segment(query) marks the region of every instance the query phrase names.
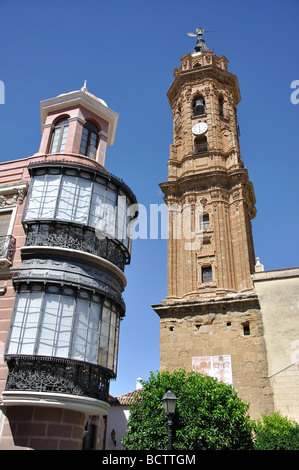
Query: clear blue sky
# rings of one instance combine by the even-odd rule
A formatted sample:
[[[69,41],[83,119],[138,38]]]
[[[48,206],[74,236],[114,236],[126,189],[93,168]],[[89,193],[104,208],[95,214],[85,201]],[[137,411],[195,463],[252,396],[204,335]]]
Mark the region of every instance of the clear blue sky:
[[[174,68],[180,65],[180,57],[194,49],[195,39],[185,34],[199,27],[214,31],[206,34],[206,43],[218,55],[224,54],[229,59],[229,71],[238,76],[242,100],[238,108],[241,151],[255,189],[257,214],[253,222],[255,250],[267,270],[298,266],[298,140],[299,106],[291,103],[291,81],[299,79],[299,30],[298,26],[299,0],[250,0],[208,0],[152,0],[148,2],[132,0],[71,0],[59,1],[27,0],[0,0],[1,27],[0,32],[0,79],[5,83],[5,104],[0,106],[0,161],[24,158],[37,152],[40,144],[40,126],[39,101],[81,88],[85,79],[89,91],[107,102],[109,107],[120,114],[115,144],[107,150],[106,168],[126,181],[135,193],[140,203],[147,206],[164,202],[157,183],[166,181],[169,146],[172,142],[172,117],[166,94],[172,82]],[[128,285],[124,295],[128,312],[121,325],[118,376],[111,386],[111,394],[118,395],[135,389],[136,377],[148,379],[150,372],[159,370],[159,321],[151,306],[166,298],[166,240],[136,240],[133,247],[131,264],[126,270]]]

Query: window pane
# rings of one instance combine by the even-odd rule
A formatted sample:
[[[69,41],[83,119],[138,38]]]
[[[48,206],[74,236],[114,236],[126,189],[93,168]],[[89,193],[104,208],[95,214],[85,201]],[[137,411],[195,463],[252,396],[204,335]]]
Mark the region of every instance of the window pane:
[[[12,213],[11,211],[7,212],[1,212],[0,215],[0,236],[5,236],[7,235],[10,222]]]
[[[88,324],[89,302],[78,298],[77,303],[75,321],[73,335],[72,344],[71,357],[75,359],[84,360],[85,358],[86,345]]]
[[[9,343],[7,351],[8,354],[16,354],[18,351],[18,347],[20,343],[20,338],[21,330],[25,316],[24,314],[25,312],[27,300],[27,293],[23,293],[21,294],[17,294],[15,302],[14,312],[14,316],[13,325],[11,330]]]
[[[118,195],[117,190],[118,189],[114,187],[112,188],[108,186],[107,188],[106,197],[106,203],[112,205],[112,207],[115,207],[117,200]]]
[[[99,365],[102,365],[103,367],[107,367],[108,346],[109,346],[109,337],[110,319],[110,315],[109,302],[105,302],[105,304],[103,308],[102,319],[100,335],[99,361]]]
[[[202,270],[202,282],[212,282],[212,268],[210,267],[203,267]]]
[[[102,208],[102,216],[101,220],[97,226],[97,230],[98,229],[104,232],[113,237],[115,236],[115,222],[116,218],[115,214],[115,210],[111,205],[105,204],[104,204]]]
[[[82,137],[80,147],[80,149],[79,153],[83,155],[85,155],[87,147],[88,135],[88,130],[84,128],[82,133]]]
[[[44,312],[40,336],[39,346],[36,354],[45,355],[52,355],[53,351],[53,347],[55,336],[56,326],[59,309],[59,295],[47,294],[46,297],[44,307]]]
[[[72,215],[74,203],[75,194],[76,190],[76,179],[78,178],[72,176],[64,175],[62,181],[61,190],[58,203],[56,218],[60,220],[72,220]]]
[[[108,344],[108,338],[106,337],[102,337],[101,335],[100,340],[100,345],[99,350],[98,361],[99,365],[104,366],[102,367],[107,367],[107,362]]]
[[[91,158],[95,158],[96,149],[94,145],[92,144],[90,144],[88,152],[88,155],[87,156]]]
[[[55,153],[64,151],[68,130],[68,119],[66,119],[56,124],[53,135],[51,149],[50,148],[50,153]]]
[[[93,190],[90,212],[89,226],[95,227],[102,217],[102,211],[101,207],[104,202],[106,190],[106,186],[99,183],[94,183]]]
[[[47,293],[45,297],[43,322],[42,321],[38,354],[51,355],[58,357],[68,357],[71,332],[74,307],[74,298],[69,296],[52,294]]]
[[[65,148],[65,146],[68,130],[68,126],[64,126],[62,133],[61,141],[59,150],[58,150],[59,152],[63,152]]]
[[[84,360],[88,362],[97,363],[99,335],[99,324],[101,309],[101,304],[91,302],[88,300],[78,299],[77,301],[76,314],[73,335],[72,344],[71,357],[75,359]]]
[[[58,205],[56,218],[60,220],[67,220],[82,223],[87,223],[91,193],[92,183],[91,181],[77,178],[73,176],[64,175],[62,184]]]
[[[116,230],[116,238],[120,240],[123,240],[126,236],[126,197],[122,195],[121,194],[118,198],[117,211]]]
[[[53,137],[52,144],[51,148],[50,153],[56,153],[58,148],[58,144],[61,130],[61,128],[55,128]]]
[[[202,225],[201,229],[204,230],[208,230],[210,227],[209,219],[209,215],[207,214],[203,214],[202,219]]]
[[[95,158],[98,136],[97,137],[98,130],[96,126],[92,123],[88,121],[87,121],[83,129],[80,147],[80,154],[86,155],[87,156],[91,158]]]
[[[29,196],[27,209],[26,211],[25,220],[32,220],[40,218],[43,219],[52,219],[54,216],[58,193],[59,189],[60,177],[59,175],[43,175],[39,176],[35,176],[32,180],[32,187],[31,192]]]
[[[99,340],[100,314],[101,316],[101,304],[92,302],[91,304],[89,322],[89,326],[87,340],[86,361],[93,363],[97,363],[98,354]]]
[[[117,366],[118,351],[119,337],[119,330],[120,320],[119,316],[117,316],[116,321],[116,330],[115,341],[114,358],[113,368],[114,372],[116,372]]]
[[[95,133],[91,132],[90,137],[90,141],[95,147],[97,140],[97,135]]]
[[[119,321],[119,317],[117,313],[116,308],[113,303],[106,301],[103,310],[100,337],[99,360],[99,364],[112,370],[116,373],[117,351],[118,347]]]
[[[47,219],[51,219],[54,217],[56,204],[58,195],[60,180],[60,175],[47,175],[45,183],[43,189],[43,196],[40,202],[39,218]]]
[[[88,219],[89,211],[89,207],[91,195],[92,182],[87,180],[82,179],[78,179],[74,208],[72,220],[78,222],[87,223]]]
[[[41,308],[42,297],[42,293],[18,293],[16,299],[13,323],[10,338],[8,342],[7,354],[34,354],[34,349]]]
[[[29,196],[29,198],[25,219],[28,220],[37,219],[39,215],[39,210],[44,191],[45,179],[45,175],[41,175],[43,176],[36,176],[32,179],[32,183],[31,192]]]
[[[26,306],[26,310],[22,327],[22,333],[21,333],[19,353],[22,354],[34,354],[34,347],[36,338],[37,330],[41,308],[42,297],[42,293],[31,293],[28,297],[28,301]]]

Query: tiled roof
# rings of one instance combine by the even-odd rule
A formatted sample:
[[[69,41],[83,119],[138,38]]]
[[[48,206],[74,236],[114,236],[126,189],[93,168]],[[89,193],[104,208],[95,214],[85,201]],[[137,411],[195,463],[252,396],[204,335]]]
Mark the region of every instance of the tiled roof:
[[[119,396],[117,397],[110,397],[109,402],[110,405],[113,406],[128,406],[132,404],[134,398],[138,395],[141,390],[142,389],[139,389],[135,390]]]

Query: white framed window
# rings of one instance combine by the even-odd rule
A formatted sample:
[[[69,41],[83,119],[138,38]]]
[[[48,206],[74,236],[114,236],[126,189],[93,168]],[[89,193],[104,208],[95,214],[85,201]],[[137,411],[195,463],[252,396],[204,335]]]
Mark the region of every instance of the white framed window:
[[[81,141],[79,153],[94,159],[96,154],[97,147],[98,141],[98,129],[96,125],[90,121],[86,121],[86,122],[83,128]]]
[[[66,118],[62,118],[64,119],[59,120],[55,125],[52,137],[52,141],[50,151],[51,154],[54,153],[64,152],[67,137],[69,124],[69,120]]]
[[[3,210],[1,211],[0,212],[0,237],[6,237],[11,234],[12,226],[11,228],[12,210]]]
[[[12,207],[0,209],[0,268],[6,268],[12,264],[12,260],[15,249],[15,238],[12,236],[13,228],[17,211],[17,206]]]

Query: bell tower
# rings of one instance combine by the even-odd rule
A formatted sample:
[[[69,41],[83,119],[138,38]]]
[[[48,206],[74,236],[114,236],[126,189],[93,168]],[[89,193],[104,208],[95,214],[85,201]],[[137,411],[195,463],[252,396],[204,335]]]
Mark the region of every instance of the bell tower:
[[[237,106],[241,99],[237,77],[228,70],[228,61],[224,55],[218,56],[206,45],[203,35],[205,31],[200,28],[196,30],[197,42],[193,52],[185,54],[181,59],[181,66],[174,71],[174,80],[167,94],[173,117],[173,142],[170,146],[167,181],[160,184],[168,210],[168,262],[167,297],[161,304],[152,306],[160,318],[161,369],[193,368],[214,375],[216,370],[221,371],[240,392],[247,401],[255,400],[253,413],[259,415],[272,407],[272,397],[268,381],[266,355],[260,307],[252,281],[255,262],[251,223],[256,214],[254,189],[241,158],[237,114]],[[259,405],[252,394],[252,386],[263,391]]]
[[[168,279],[168,299],[186,299],[208,297],[214,297],[240,292],[247,292],[252,289],[251,274],[254,269],[254,252],[251,231],[251,220],[255,215],[255,198],[253,188],[241,158],[238,133],[237,106],[240,100],[240,94],[237,77],[227,71],[228,61],[224,56],[217,57],[206,45],[202,36],[203,30],[199,28],[197,45],[192,53],[187,53],[181,60],[181,68],[175,69],[173,82],[167,94],[173,115],[173,143],[170,150],[168,182],[160,184],[167,205],[190,206],[192,232],[200,236],[200,242],[191,251],[186,248],[186,228],[180,226],[180,233],[185,235],[169,241],[168,256],[173,261],[169,264]],[[173,211],[170,210],[171,226],[174,226]],[[201,219],[197,218],[196,208],[200,209]],[[192,241],[191,233],[188,240]]]

